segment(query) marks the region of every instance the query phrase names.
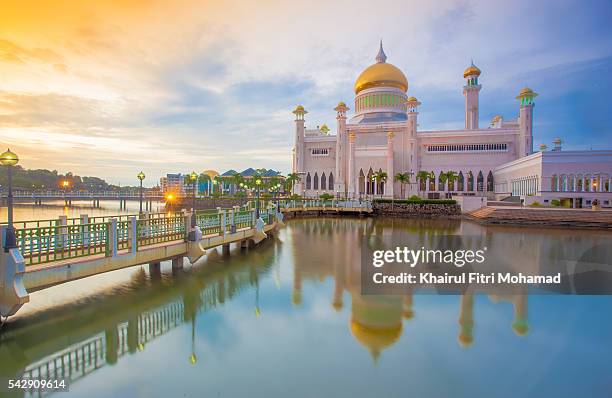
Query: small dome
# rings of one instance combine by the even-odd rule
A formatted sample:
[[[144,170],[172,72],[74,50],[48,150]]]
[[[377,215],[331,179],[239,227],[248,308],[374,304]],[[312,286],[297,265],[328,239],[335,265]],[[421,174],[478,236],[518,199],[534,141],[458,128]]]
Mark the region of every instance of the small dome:
[[[308,113],[302,105],[298,105],[292,113],[298,114],[299,113]]]
[[[545,144],[540,144],[539,148],[540,148],[541,151],[545,151],[547,149],[547,145]]]
[[[217,171],[213,170],[204,170],[202,174],[206,175],[212,179],[220,175]]]
[[[495,115],[492,119],[491,123],[493,124],[498,122],[502,117],[501,115]]]
[[[558,136],[553,142],[553,144],[558,145],[560,145],[562,142],[560,138]]]
[[[337,106],[338,107],[346,107],[346,106],[345,102],[341,101],[340,101]]]
[[[410,97],[406,100],[409,102],[416,102],[417,100],[417,98],[413,96]]]
[[[323,124],[319,129],[321,133],[326,134],[330,131],[329,127],[325,124]]]
[[[473,64],[473,61],[470,66],[464,70],[463,77],[466,78],[471,75],[475,75],[478,76],[481,74],[481,70]]]
[[[538,95],[533,91],[533,90],[528,87],[524,87],[520,92],[518,97],[521,97],[529,95],[534,96]]]
[[[356,320],[351,319],[350,324],[350,329],[352,334],[358,342],[367,348],[375,360],[379,357],[382,350],[395,344],[399,339],[402,333],[402,323],[388,327],[370,327],[359,324]]]
[[[512,324],[512,327],[515,333],[519,336],[525,336],[529,330],[529,328],[526,320],[522,319],[518,320]]]

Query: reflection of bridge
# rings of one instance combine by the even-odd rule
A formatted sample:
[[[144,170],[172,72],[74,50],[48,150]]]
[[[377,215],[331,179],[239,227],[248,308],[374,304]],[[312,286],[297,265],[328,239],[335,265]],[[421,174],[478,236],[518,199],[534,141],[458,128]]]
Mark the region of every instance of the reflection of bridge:
[[[218,267],[210,263],[206,270],[196,270],[187,278],[174,278],[175,275],[146,275],[142,268],[134,274],[130,283],[122,288],[123,294],[117,296],[111,291],[103,294],[87,304],[70,304],[37,314],[28,319],[28,324],[6,332],[0,345],[0,375],[15,377],[66,378],[72,384],[107,364],[114,364],[127,354],[134,354],[146,349],[147,344],[184,323],[191,322],[194,328],[198,312],[206,312],[229,300],[247,288],[258,284],[258,273],[266,270],[270,260],[262,261],[261,256],[270,256],[274,251],[272,246],[264,246],[261,250],[253,251],[247,256],[240,256],[228,266]],[[169,285],[157,278],[173,278],[173,283]],[[257,263],[266,265],[254,266],[253,260]],[[158,288],[163,283],[163,289]]]
[[[133,215],[90,217],[86,215],[69,219],[64,215],[55,220],[39,220],[13,223],[16,229],[17,247],[8,254],[2,253],[0,257],[2,268],[2,297],[0,301],[0,315],[7,316],[13,314],[29,300],[27,292],[42,289],[65,282],[139,264],[150,264],[152,271],[159,270],[160,261],[170,259],[174,267],[181,267],[185,256],[192,262],[204,255],[208,249],[221,246],[224,252],[229,252],[230,244],[235,243],[245,247],[258,243],[278,225],[282,224],[283,216],[279,209],[291,213],[307,211],[326,212],[370,212],[369,203],[312,201],[294,202],[263,205],[254,210],[251,202],[242,207],[199,212],[185,212],[173,214],[155,213]],[[2,237],[5,233],[6,225],[2,225]]]

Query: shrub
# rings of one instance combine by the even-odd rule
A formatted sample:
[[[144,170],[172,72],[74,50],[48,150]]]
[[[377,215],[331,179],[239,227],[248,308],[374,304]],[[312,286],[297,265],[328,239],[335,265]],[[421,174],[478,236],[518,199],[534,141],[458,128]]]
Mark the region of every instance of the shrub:
[[[552,206],[556,206],[557,207],[561,205],[561,204],[560,200],[556,199],[552,199],[554,200],[551,200],[551,204]]]
[[[542,206],[540,202],[536,201],[533,202],[533,203],[528,206],[534,207],[538,207]]]
[[[212,193],[212,197],[215,198],[219,198],[221,195],[221,193],[217,191],[216,191]]]
[[[417,195],[413,195],[407,200],[414,201],[419,201],[422,199]]]
[[[334,198],[334,196],[328,193],[324,193],[320,195],[319,198],[323,200],[330,200]]]
[[[246,193],[243,191],[239,191],[234,194],[235,199],[236,198],[242,198],[246,197]]]
[[[292,194],[290,197],[291,200],[298,200],[302,199],[302,196],[297,194]]]

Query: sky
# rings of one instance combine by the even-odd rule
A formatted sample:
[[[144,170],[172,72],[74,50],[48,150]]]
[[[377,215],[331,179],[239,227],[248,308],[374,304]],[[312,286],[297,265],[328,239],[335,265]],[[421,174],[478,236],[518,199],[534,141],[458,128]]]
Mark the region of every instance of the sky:
[[[295,126],[291,112],[298,103],[307,108],[306,128],[326,123],[335,132],[335,105],[343,100],[351,107],[354,98],[353,83],[360,72],[373,62],[382,38],[389,62],[399,67],[408,77],[410,94],[420,99],[419,129],[461,129],[464,123],[463,72],[472,58],[481,71],[480,124],[486,126],[496,113],[510,120],[518,115],[517,93],[526,85],[538,93],[534,113],[534,147],[561,137],[565,149],[603,149],[612,147],[612,115],[607,97],[612,88],[612,1],[457,1],[453,0],[419,1],[249,1],[159,0],[54,1],[0,0],[0,147],[9,147],[20,156],[20,164],[27,168],[42,168],[101,177],[112,183],[135,184],[140,169],[148,175],[144,185],[153,186],[164,173],[266,167],[289,173]]]

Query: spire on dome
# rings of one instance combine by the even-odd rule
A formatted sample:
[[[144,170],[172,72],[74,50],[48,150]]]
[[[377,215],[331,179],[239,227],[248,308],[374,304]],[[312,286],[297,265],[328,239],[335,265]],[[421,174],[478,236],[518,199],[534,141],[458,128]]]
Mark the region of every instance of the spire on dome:
[[[375,59],[377,63],[385,63],[387,58],[386,54],[384,52],[383,47],[382,40],[381,38],[380,44],[379,51]]]

